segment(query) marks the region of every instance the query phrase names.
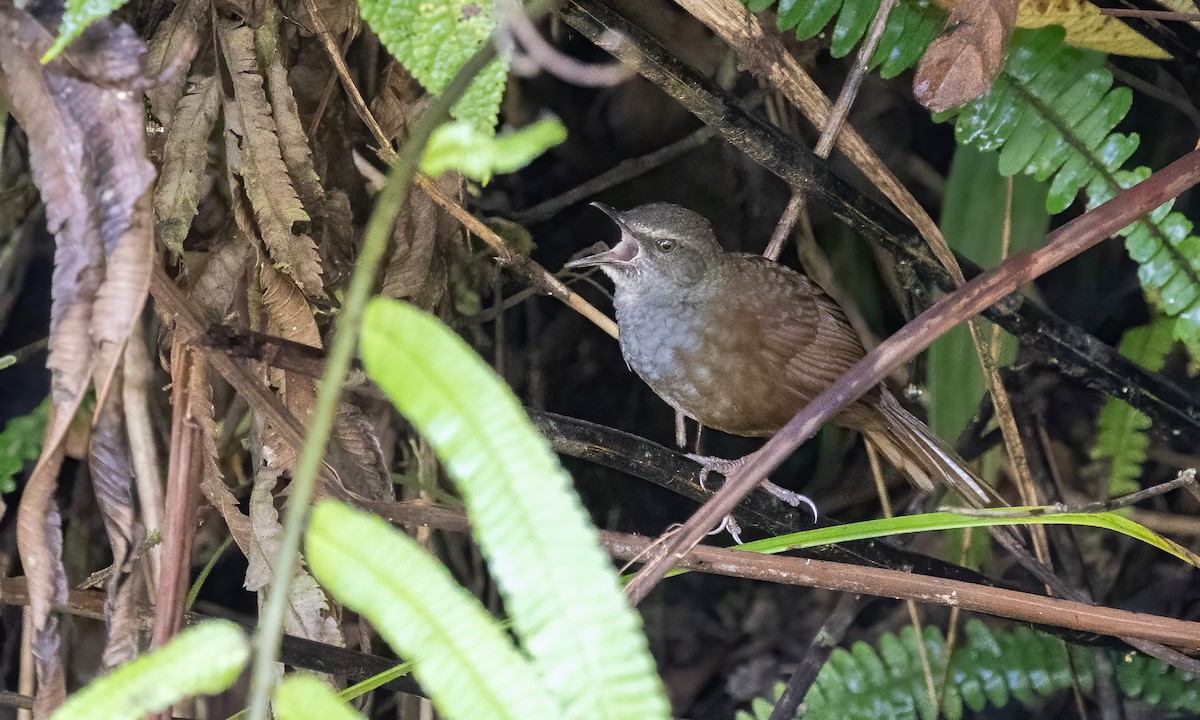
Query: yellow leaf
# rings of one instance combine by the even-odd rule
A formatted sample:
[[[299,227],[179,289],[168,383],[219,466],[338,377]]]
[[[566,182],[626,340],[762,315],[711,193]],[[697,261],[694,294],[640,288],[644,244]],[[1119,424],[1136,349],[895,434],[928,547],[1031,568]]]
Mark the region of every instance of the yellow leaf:
[[[1142,57],[1157,59],[1168,59],[1171,55],[1129,27],[1118,18],[1103,15],[1099,8],[1086,0],[1021,0],[1018,10],[1017,26],[1023,28],[1038,28],[1050,25],[1061,25],[1066,31],[1065,42],[1070,45],[1118,55]],[[1160,0],[1164,5],[1180,11],[1194,12],[1195,8],[1189,0]],[[948,11],[956,4],[956,0],[934,0],[938,5]]]

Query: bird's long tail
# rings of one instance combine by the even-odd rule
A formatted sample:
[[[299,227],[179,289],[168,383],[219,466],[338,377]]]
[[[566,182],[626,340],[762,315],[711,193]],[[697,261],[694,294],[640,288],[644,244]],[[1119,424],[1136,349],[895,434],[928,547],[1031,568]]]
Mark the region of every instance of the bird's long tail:
[[[994,506],[1006,504],[992,488],[967,466],[964,460],[926,425],[902,407],[893,396],[886,393],[880,406],[886,423],[881,426],[865,429],[864,434],[870,443],[919,489],[928,492],[933,491],[936,482],[942,482],[953,489],[971,505],[977,507]]]

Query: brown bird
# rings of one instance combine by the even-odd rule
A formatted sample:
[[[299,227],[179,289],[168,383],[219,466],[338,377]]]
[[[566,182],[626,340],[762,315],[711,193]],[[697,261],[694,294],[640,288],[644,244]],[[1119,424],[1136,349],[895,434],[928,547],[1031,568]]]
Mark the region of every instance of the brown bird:
[[[808,277],[758,255],[727,252],[720,247],[708,221],[696,212],[671,204],[654,203],[621,212],[595,202],[621,228],[621,241],[612,249],[567,263],[567,268],[598,267],[615,282],[614,300],[622,352],[629,367],[672,407],[702,424],[737,436],[771,437],[808,403],[865,355],[864,346],[836,303]],[[844,409],[834,421],[857,431],[918,488],[931,492],[936,479],[947,483],[974,505],[992,504],[996,493],[967,469],[956,453],[881,385]],[[696,457],[707,469],[727,474],[739,462]],[[782,495],[795,506],[805,497]]]

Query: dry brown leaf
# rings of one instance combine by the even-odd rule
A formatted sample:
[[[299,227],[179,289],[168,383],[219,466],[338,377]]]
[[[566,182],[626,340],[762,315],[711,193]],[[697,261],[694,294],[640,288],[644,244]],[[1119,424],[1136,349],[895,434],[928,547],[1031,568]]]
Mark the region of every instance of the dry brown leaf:
[[[91,333],[93,340],[94,381],[98,401],[102,403],[109,393],[109,386],[116,378],[126,345],[136,328],[139,317],[147,299],[154,256],[154,239],[151,206],[151,189],[148,184],[131,210],[128,226],[112,248],[104,278],[97,292],[91,324]],[[143,146],[141,158],[145,160]]]
[[[321,251],[326,274],[327,287],[336,288],[341,286],[352,270],[355,250],[358,248],[357,237],[353,222],[353,213],[347,193],[337,188],[327,192],[324,206],[325,214],[314,223],[314,236]]]
[[[277,58],[269,67],[267,79],[273,116],[278,130],[283,160],[296,186],[300,199],[311,216],[318,217],[323,214],[325,192],[313,165],[313,159],[307,135],[301,122],[296,102],[288,82],[287,72]]]
[[[155,188],[154,204],[159,234],[167,248],[177,255],[183,254],[183,244],[197,211],[200,180],[207,166],[210,136],[217,118],[220,96],[220,87],[214,75],[192,77],[190,91],[179,100],[171,126],[167,131],[163,156],[162,174]]]
[[[0,88],[29,141],[30,164],[46,208],[47,224],[56,241],[49,362],[54,410],[43,453],[26,486],[17,524],[18,544],[29,582],[34,629],[34,651],[40,688],[35,712],[45,715],[63,699],[64,685],[58,654],[57,620],[51,616],[51,604],[65,600],[61,523],[53,499],[68,429],[90,381],[95,379],[102,402],[148,289],[152,242],[148,195],[154,172],[146,157],[141,94],[145,86],[145,46],[129,27],[106,19],[93,24],[61,57],[43,66],[38,60],[53,39],[35,19],[8,4],[0,7]]]
[[[940,112],[972,100],[986,93],[1002,66],[1009,40],[1016,22],[1018,0],[974,0],[955,4],[946,25],[954,30],[949,34],[939,37],[929,46],[916,71],[913,88],[916,99],[932,112]]]
[[[198,272],[189,296],[196,305],[204,309],[206,317],[213,322],[226,323],[240,300],[244,306],[247,272],[252,256],[252,246],[241,233],[235,232],[214,246],[205,256],[205,264]]]
[[[370,104],[371,111],[386,136],[390,139],[406,136],[409,120],[420,113],[419,101],[424,94],[419,84],[397,61],[391,60],[386,68],[379,92]]]
[[[121,392],[112,392],[101,410],[91,440],[89,461],[96,500],[112,551],[112,572],[108,580],[105,602],[106,641],[102,659],[103,670],[111,669],[137,656],[140,626],[135,611],[136,577],[129,562],[133,550],[142,542],[143,530],[136,522],[132,482],[134,472],[124,419]]]
[[[310,218],[297,195],[282,157],[277,130],[263,86],[263,78],[258,74],[253,45],[253,32],[245,26],[222,22],[219,33],[223,53],[231,73],[234,95],[225,102],[225,119],[228,130],[238,141],[236,150],[227,154],[231,170],[241,177],[264,243],[273,263],[293,278],[307,296],[323,297],[320,260],[314,242],[300,229],[308,225]]]
[[[338,467],[354,467],[358,472],[342,479],[344,487],[358,497],[374,501],[391,501],[396,498],[390,470],[382,449],[378,433],[370,419],[358,406],[344,400],[339,403],[331,432],[333,440],[328,449],[329,453],[337,453],[343,455]]]
[[[295,451],[264,423],[259,415],[252,424],[252,444],[255,466],[255,477],[250,499],[251,544],[245,586],[247,590],[258,593],[260,608],[265,598],[265,590],[270,581],[275,560],[280,548],[283,532],[275,505],[274,489],[281,473],[293,470],[296,459]],[[288,612],[285,621],[285,633],[341,647],[345,646],[337,611],[301,562],[297,568],[289,590]]]
[[[406,300],[426,310],[434,310],[446,295],[448,284],[448,256],[458,232],[457,224],[424,192],[412,192],[402,207],[393,229],[393,248],[384,270],[381,295]],[[456,192],[459,180],[451,174],[438,180],[438,184],[450,195]]]
[[[148,44],[147,71],[150,76],[159,77],[173,66],[182,68],[180,72],[171,73],[146,90],[152,113],[164,127],[170,128],[178,104],[182,97],[188,74],[186,70],[196,56],[200,48],[202,35],[207,25],[209,3],[202,0],[180,0],[166,19],[161,23]]]

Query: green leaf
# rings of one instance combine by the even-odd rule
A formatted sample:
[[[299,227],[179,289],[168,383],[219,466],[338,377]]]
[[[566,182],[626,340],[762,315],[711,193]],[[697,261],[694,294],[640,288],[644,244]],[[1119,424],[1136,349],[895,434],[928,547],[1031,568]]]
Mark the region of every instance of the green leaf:
[[[607,557],[565,473],[542,436],[535,431],[515,397],[479,356],[437,319],[404,303],[376,298],[365,312],[361,351],[367,371],[432,446],[461,491],[475,533],[513,621],[513,627],[547,687],[559,701],[565,718],[667,718],[670,712],[636,613],[626,603]]]
[[[1112,74],[1103,66],[1104,55],[1063,45],[1064,30],[1052,26],[1035,31],[1015,31],[1006,64],[987,95],[946,114],[955,117],[956,141],[985,151],[1000,150],[999,172],[1009,175],[1023,174],[1052,182],[1045,206],[1054,215],[1071,206],[1081,191],[1086,193],[1089,210],[1112,198],[1120,188],[1129,188],[1151,174],[1149,168],[1120,169],[1140,144],[1138,135],[1113,132],[1131,108],[1132,92],[1126,87],[1114,87]],[[1200,275],[1200,238],[1193,234],[1193,225],[1184,215],[1170,212],[1170,202],[1117,233],[1125,238],[1129,255],[1139,263],[1138,276],[1148,300],[1175,321],[1173,337],[1185,343],[1193,359],[1200,359],[1200,290],[1195,279]]]
[[[542,153],[566,140],[566,127],[556,118],[548,118],[536,122],[517,131],[496,135],[490,131],[482,131],[472,124],[462,121],[444,124],[433,133],[421,159],[421,172],[434,177],[448,170],[457,170],[467,177],[487,184],[493,173],[509,173],[524,167]]]
[[[197,695],[214,694],[229,688],[238,677],[249,656],[249,646],[241,629],[229,621],[212,620],[184,631],[164,646],[115,669],[74,694],[53,714],[54,720],[133,720],[165,709],[182,699]]]
[[[1137,482],[1149,442],[1145,432],[1151,427],[1150,418],[1120,399],[1110,397],[1099,413],[1096,443],[1092,453],[1093,458],[1109,460],[1110,464],[1109,497],[1115,497],[1137,491],[1141,487]],[[1162,368],[1166,355],[1174,344],[1174,320],[1161,318],[1148,325],[1130,329],[1123,335],[1119,348],[1122,354],[1149,370],[1156,372]]]
[[[1154,532],[1142,525],[1113,512],[1062,512],[1053,507],[1029,506],[978,509],[967,513],[942,511],[856,522],[771,537],[734,546],[738,550],[770,554],[848,542],[921,532],[1019,525],[1068,525],[1100,528],[1122,534],[1156,548],[1196,567],[1200,567],[1200,556],[1179,544]],[[668,577],[691,572],[685,569],[676,569],[667,573]]]
[[[362,716],[340,699],[331,688],[313,676],[305,675],[294,675],[285,678],[277,689],[274,703],[275,717],[279,720],[361,720]]]
[[[0,493],[8,493],[16,489],[15,477],[23,471],[27,463],[37,460],[41,452],[51,399],[47,397],[36,408],[26,415],[11,418],[0,432]]]
[[[440,93],[466,62],[488,39],[496,27],[493,0],[360,0],[359,4],[363,17],[385,46],[425,89],[434,94]],[[495,127],[507,76],[507,60],[498,59],[486,65],[450,112],[454,118],[468,122],[480,132],[491,132]]]
[[[814,38],[832,22],[830,52],[833,57],[842,57],[850,53],[863,38],[880,5],[880,0],[778,0],[776,11],[776,24],[779,30],[794,30],[799,40]],[[922,0],[898,0],[888,17],[884,32],[870,62],[871,69],[879,68],[882,78],[895,77],[915,64],[935,37],[942,31],[947,15],[936,4]],[[773,0],[742,0],[751,12],[761,12],[774,4]]]
[[[1070,525],[1101,528],[1120,533],[1166,552],[1187,563],[1200,567],[1200,557],[1178,544],[1125,517],[1112,512],[1058,512],[1048,506],[992,508],[974,511],[970,514],[950,512],[934,512],[851,523],[777,536],[735,546],[740,550],[773,554],[789,550],[910,533],[961,528],[1006,526],[1027,524]]]
[[[55,42],[40,59],[41,63],[45,64],[57,57],[68,44],[80,36],[90,23],[107,16],[125,4],[125,0],[68,0]]]
[[[414,663],[414,673],[444,716],[453,720],[480,718],[512,719],[559,716],[559,711],[530,666],[488,612],[451,577],[448,570],[415,542],[380,519],[326,499],[316,506],[306,538],[306,556],[313,574],[341,603],[368,618],[391,647]]]
[[[803,720],[875,720],[879,718],[917,718],[933,720],[939,716],[926,687],[920,650],[922,645],[937,679],[946,668],[940,716],[952,720],[963,717],[965,709],[984,713],[989,705],[1004,709],[1015,699],[1029,709],[1038,701],[1034,693],[1049,696],[1077,687],[1088,694],[1096,687],[1092,649],[1065,644],[1060,638],[1025,627],[991,628],[975,618],[967,621],[952,654],[939,627],[926,626],[920,639],[910,625],[897,634],[884,633],[877,639],[878,650],[863,642],[855,642],[850,651],[835,648],[804,699]],[[1159,706],[1164,710],[1191,710],[1200,707],[1200,681],[1138,653],[1130,653],[1117,670],[1119,684],[1128,695]],[[775,704],[759,698],[752,703],[750,712],[737,715],[742,720],[768,720]],[[779,682],[773,693],[776,702],[785,686]],[[1020,715],[1020,709],[1012,709],[1011,715]]]
[[[1040,246],[1048,227],[1049,216],[1045,208],[1046,186],[1027,177],[1003,178],[997,171],[997,157],[968,146],[959,146],[955,151],[943,200],[940,227],[950,247],[985,268],[996,267],[1002,260],[1003,232],[1009,185],[1013,183],[1009,255]],[[933,343],[929,350],[927,381],[930,397],[930,425],[942,438],[955,438],[961,433],[975,413],[986,390],[986,383],[976,357],[968,328],[961,324]],[[1015,355],[1015,343],[1006,333],[1002,338],[1001,364],[1007,364]]]

